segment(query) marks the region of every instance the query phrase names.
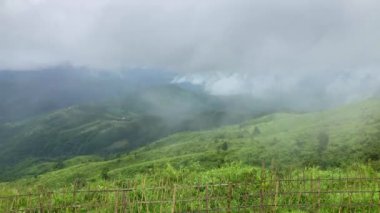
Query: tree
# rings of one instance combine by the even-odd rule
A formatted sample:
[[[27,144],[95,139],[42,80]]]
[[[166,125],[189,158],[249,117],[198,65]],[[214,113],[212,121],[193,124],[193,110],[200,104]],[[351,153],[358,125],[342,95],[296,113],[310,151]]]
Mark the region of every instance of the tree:
[[[64,168],[64,162],[63,164],[62,160],[59,160],[55,166],[55,169],[60,169]]]
[[[224,151],[227,151],[228,149],[228,144],[229,143],[225,142],[221,145],[221,149]]]
[[[317,151],[319,155],[320,157],[324,151],[325,152],[329,143],[329,135],[327,133],[323,132],[321,132],[318,136],[318,144]]]
[[[255,125],[254,134],[254,135],[258,135],[261,134],[261,130],[256,126]]]
[[[108,175],[109,169],[110,168],[103,168],[101,172],[101,176],[103,180],[109,180],[110,178],[109,173]]]

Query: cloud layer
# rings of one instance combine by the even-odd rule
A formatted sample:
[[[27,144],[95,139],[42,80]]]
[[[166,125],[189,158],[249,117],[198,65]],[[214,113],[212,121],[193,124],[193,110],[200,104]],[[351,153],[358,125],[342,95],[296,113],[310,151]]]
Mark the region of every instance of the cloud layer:
[[[205,1],[193,0],[186,1],[168,0],[90,0],[1,0],[0,19],[1,40],[0,45],[0,58],[2,67],[12,67],[69,62],[80,65],[105,68],[114,67],[152,67],[182,71],[273,72],[288,72],[329,71],[359,69],[379,66],[380,56],[380,44],[377,40],[380,36],[380,3],[375,0],[325,0],[317,1],[307,0],[303,1],[295,0],[286,1],[270,0],[263,1],[253,0],[209,0]]]
[[[328,82],[323,89],[334,91],[337,95],[360,87],[360,90],[377,91],[380,62],[380,2],[376,0],[290,0],[286,1],[274,0],[191,0],[184,1],[170,0],[0,0],[0,69],[18,69],[48,66],[66,62],[76,65],[104,69],[119,69],[142,68],[169,70],[185,74],[202,73],[221,73],[228,78],[217,81],[208,79],[215,84],[207,86],[213,91],[226,89],[223,93],[234,92],[248,88],[256,93],[269,90],[283,81],[287,91],[304,83],[301,79],[322,78],[321,82]],[[368,79],[371,84],[362,86],[364,79]]]

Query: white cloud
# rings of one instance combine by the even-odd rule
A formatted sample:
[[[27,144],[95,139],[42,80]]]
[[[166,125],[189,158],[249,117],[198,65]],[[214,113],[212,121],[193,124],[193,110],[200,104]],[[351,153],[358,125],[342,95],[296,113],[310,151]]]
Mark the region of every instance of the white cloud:
[[[252,72],[256,73],[269,72],[273,73],[286,71],[290,73],[327,71],[379,65],[379,57],[380,45],[377,41],[380,34],[380,2],[373,0],[356,1],[352,0],[291,1],[268,0],[264,1],[256,0],[208,0],[204,1],[194,0],[185,1],[167,0],[64,0],[2,0],[2,6],[0,10],[0,31],[2,35],[0,45],[0,61],[3,68],[26,67],[36,64],[52,64],[69,61],[74,64],[100,68],[119,67],[148,67],[190,72],[201,71]]]
[[[380,0],[303,0],[189,0],[185,1],[169,0],[0,0],[0,69],[9,69],[32,68],[67,62],[77,65],[96,68],[111,69],[145,68],[170,70],[185,74],[202,73],[210,78],[205,80],[208,88],[211,92],[235,93],[245,90],[257,95],[275,91],[293,91],[302,80],[314,75],[335,78],[344,72],[349,72],[353,78],[350,89],[334,89],[334,84],[324,87],[322,91],[330,90],[348,92],[360,86],[359,90],[376,90],[380,82],[375,80],[380,67],[380,12]],[[363,87],[360,76],[363,72],[370,73],[372,81],[371,87]],[[224,77],[217,80],[211,75],[203,73],[223,73]],[[336,79],[337,85],[342,85],[342,80]],[[199,78],[191,80],[201,83]]]

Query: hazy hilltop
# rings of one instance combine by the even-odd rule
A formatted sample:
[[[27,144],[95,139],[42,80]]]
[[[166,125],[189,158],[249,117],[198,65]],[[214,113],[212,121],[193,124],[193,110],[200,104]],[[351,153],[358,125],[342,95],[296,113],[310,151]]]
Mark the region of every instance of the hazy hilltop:
[[[0,122],[13,121],[23,119],[77,104],[96,103],[102,101],[107,101],[120,98],[137,91],[151,86],[168,84],[174,75],[167,72],[162,72],[147,70],[118,71],[110,72],[74,67],[69,65],[63,65],[39,70],[4,70],[0,71],[0,109]]]
[[[208,1],[150,0],[0,0],[0,212],[50,211],[117,212],[123,210],[145,212],[171,212],[255,210],[278,212],[351,212],[379,210],[380,206],[373,204],[380,199],[378,178],[380,174],[380,0],[324,0],[314,1],[286,0],[226,0]]]
[[[108,158],[127,153],[174,133],[188,131],[202,131],[239,123],[239,130],[225,128],[214,132],[226,131],[206,140],[199,137],[191,146],[207,150],[209,146],[229,146],[230,140],[250,144],[242,150],[237,161],[254,162],[279,158],[283,160],[290,156],[295,160],[288,159],[288,164],[292,165],[296,162],[309,165],[299,158],[309,158],[310,164],[317,160],[318,156],[304,156],[306,152],[311,152],[315,149],[325,149],[336,133],[330,133],[334,128],[333,124],[347,118],[349,123],[358,127],[346,126],[343,130],[349,139],[360,137],[362,141],[371,140],[362,138],[364,133],[356,130],[367,129],[367,124],[377,117],[376,101],[369,101],[368,116],[359,120],[350,119],[352,115],[364,114],[365,109],[352,109],[352,114],[344,113],[343,109],[324,113],[297,114],[306,111],[301,99],[297,101],[284,97],[280,99],[273,97],[259,98],[249,94],[212,95],[207,90],[207,85],[197,84],[189,82],[173,82],[174,74],[166,72],[143,70],[119,72],[91,71],[87,69],[68,66],[61,66],[38,71],[0,71],[0,95],[2,99],[0,103],[0,168],[4,171],[0,177],[4,179],[14,179],[30,173],[25,168],[45,163],[52,165],[79,155],[97,155]],[[264,123],[254,127],[252,123],[241,123],[248,120],[277,112],[292,112],[296,114],[274,114],[262,119],[275,126],[268,127],[271,133],[259,140],[266,132]],[[54,168],[50,166],[31,172],[38,175]],[[348,140],[343,147],[336,147],[337,150],[347,150],[350,146]],[[182,138],[177,138],[177,142],[184,142],[188,136],[184,134]],[[326,121],[327,117],[333,118],[340,115],[340,119]],[[318,148],[319,139],[327,140]],[[283,128],[280,132],[276,132],[279,125]],[[297,129],[297,137],[293,138],[295,129]],[[175,152],[170,151],[164,156],[168,156]],[[363,148],[354,148],[361,153]],[[332,160],[337,166],[341,163]],[[321,108],[324,104],[320,104],[317,108]],[[190,150],[187,146],[182,150]],[[144,161],[152,158],[147,156]],[[366,138],[372,136],[366,133]],[[355,154],[349,154],[354,159]],[[253,136],[248,140],[248,135]]]
[[[48,70],[26,72],[0,72],[1,92],[2,99],[0,114],[2,118],[0,125],[0,166],[3,171],[2,178],[8,178],[17,177],[14,173],[37,163],[61,161],[65,159],[79,155],[94,154],[105,156],[132,151],[137,148],[173,133],[182,131],[203,130],[241,122],[248,119],[284,108],[284,106],[273,104],[247,96],[240,95],[220,96],[210,95],[197,85],[170,83],[170,73],[152,74],[148,71],[124,72],[91,72],[70,67],[61,67]]]
[[[158,172],[170,165],[177,170],[193,172],[200,171],[206,172],[214,169],[227,167],[232,164],[242,164],[259,168],[263,161],[268,165],[272,163],[278,168],[300,168],[316,166],[323,169],[343,168],[355,164],[368,164],[377,171],[380,167],[380,148],[379,144],[380,136],[380,100],[376,99],[365,101],[326,111],[310,113],[277,113],[264,116],[236,125],[227,126],[205,131],[197,131],[178,133],[165,137],[131,152],[125,153],[108,160],[100,159],[95,156],[84,156],[58,162],[40,162],[13,172],[20,177],[29,177],[22,181],[45,184],[52,186],[67,184],[79,177],[85,180],[100,180],[105,169],[109,178],[117,179]],[[42,174],[32,179],[35,174]]]

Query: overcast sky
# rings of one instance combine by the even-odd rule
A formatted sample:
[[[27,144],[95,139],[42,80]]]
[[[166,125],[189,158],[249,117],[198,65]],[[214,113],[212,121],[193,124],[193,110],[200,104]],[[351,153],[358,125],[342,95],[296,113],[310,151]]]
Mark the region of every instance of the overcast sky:
[[[272,91],[276,85],[281,90],[292,90],[314,79],[321,79],[321,88],[328,92],[333,91],[339,96],[361,90],[355,96],[369,95],[379,90],[380,74],[380,1],[376,0],[190,0],[183,1],[179,0],[0,0],[0,69],[31,69],[63,63],[109,70],[118,69],[144,68],[174,71],[193,78],[203,78],[215,74],[218,80],[208,80],[207,88],[214,93],[224,90],[228,93],[238,93],[249,88],[250,92],[263,95],[260,91]]]

